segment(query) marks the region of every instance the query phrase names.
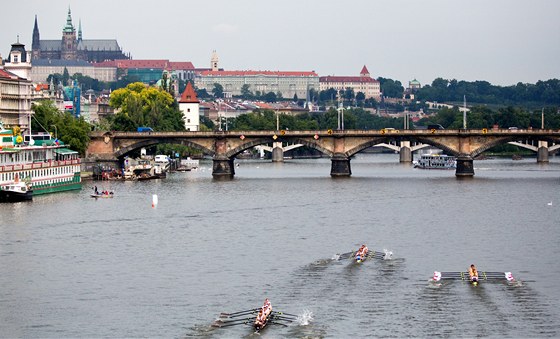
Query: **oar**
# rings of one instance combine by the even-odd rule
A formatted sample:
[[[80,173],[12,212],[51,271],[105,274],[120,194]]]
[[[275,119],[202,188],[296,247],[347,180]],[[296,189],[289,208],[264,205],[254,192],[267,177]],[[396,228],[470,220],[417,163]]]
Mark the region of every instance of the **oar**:
[[[220,313],[220,317],[223,318],[231,318],[245,315],[253,313],[258,312],[259,308],[254,308],[256,309],[253,309],[242,311],[230,313]]]
[[[340,260],[341,259],[346,259],[351,257],[355,255],[353,254],[356,252],[346,252],[348,253],[343,253],[338,255],[338,259]]]
[[[227,321],[223,321],[219,319],[215,321],[214,322],[212,325],[214,327],[224,327],[236,325],[245,324],[249,324],[254,319],[250,318],[245,318],[247,319],[239,319]]]
[[[285,316],[289,317],[293,317],[297,318],[300,316],[296,315],[282,312],[276,311],[272,311],[273,315]]]
[[[290,318],[279,316],[273,316],[271,319],[271,320],[276,321],[286,321],[291,322],[296,321],[296,319]]]
[[[280,325],[287,327],[289,326],[286,324],[282,324],[284,323],[277,322],[273,320],[270,321],[271,324]]]
[[[371,258],[380,259],[384,259],[385,255],[385,254],[381,252],[371,251],[366,255],[366,257]]]

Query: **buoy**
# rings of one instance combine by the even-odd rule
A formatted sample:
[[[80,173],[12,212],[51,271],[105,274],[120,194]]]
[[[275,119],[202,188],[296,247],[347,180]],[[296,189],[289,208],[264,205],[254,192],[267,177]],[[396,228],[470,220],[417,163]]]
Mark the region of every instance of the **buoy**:
[[[158,198],[157,194],[154,194],[152,198],[152,207],[155,208],[158,203]]]

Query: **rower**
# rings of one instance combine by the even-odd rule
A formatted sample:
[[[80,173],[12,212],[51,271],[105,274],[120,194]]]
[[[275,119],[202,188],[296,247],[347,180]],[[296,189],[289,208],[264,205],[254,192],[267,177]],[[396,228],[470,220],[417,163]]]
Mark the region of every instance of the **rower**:
[[[478,282],[478,272],[474,264],[471,264],[468,270],[471,282]]]

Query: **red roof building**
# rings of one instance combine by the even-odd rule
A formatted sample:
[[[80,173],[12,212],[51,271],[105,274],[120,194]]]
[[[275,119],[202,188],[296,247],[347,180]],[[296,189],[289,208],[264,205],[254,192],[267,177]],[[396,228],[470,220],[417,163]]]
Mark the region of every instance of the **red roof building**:
[[[379,101],[381,96],[380,83],[379,81],[371,77],[367,68],[364,64],[359,76],[323,76],[319,78],[320,88],[321,91],[332,88],[338,91],[351,87],[356,95],[359,91],[365,94],[366,99],[373,98]]]
[[[209,70],[201,71],[195,79],[195,84],[197,88],[206,90],[211,93],[216,83],[220,84],[223,88],[225,97],[229,97],[242,94],[242,88],[246,88],[254,94],[260,93],[265,94],[271,92],[276,94],[280,93],[285,98],[293,98],[295,94],[300,98],[307,98],[307,93],[310,89],[319,90],[319,77],[315,71],[261,71],[247,70],[229,71],[219,70],[215,71]]]

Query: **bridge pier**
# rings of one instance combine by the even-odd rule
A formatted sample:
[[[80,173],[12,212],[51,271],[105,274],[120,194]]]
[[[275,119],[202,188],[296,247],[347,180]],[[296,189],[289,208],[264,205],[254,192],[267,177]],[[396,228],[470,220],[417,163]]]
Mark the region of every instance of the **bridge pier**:
[[[400,163],[405,162],[411,163],[413,159],[412,158],[412,151],[410,145],[410,141],[403,141],[402,140],[399,152]]]
[[[474,173],[473,158],[469,156],[458,156],[456,162],[457,160],[456,175],[458,177],[470,177],[474,176]]]
[[[537,153],[537,162],[549,162],[549,155],[548,148],[546,147],[539,147]]]
[[[537,162],[549,162],[548,142],[546,141],[542,141],[542,140],[538,142],[537,157]]]
[[[212,176],[216,179],[229,178],[233,178],[235,173],[234,166],[234,160],[226,157],[215,157],[213,160],[213,167]]]
[[[283,157],[284,152],[282,147],[282,143],[280,142],[273,142],[272,158],[272,162],[283,162],[284,160],[284,155]]]
[[[332,177],[340,177],[349,176],[351,175],[351,171],[350,160],[349,158],[343,155],[337,155],[335,154],[331,159],[331,173],[330,173]]]

